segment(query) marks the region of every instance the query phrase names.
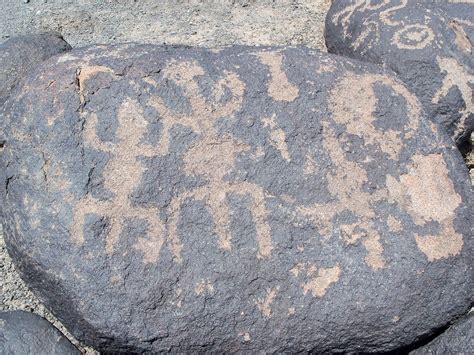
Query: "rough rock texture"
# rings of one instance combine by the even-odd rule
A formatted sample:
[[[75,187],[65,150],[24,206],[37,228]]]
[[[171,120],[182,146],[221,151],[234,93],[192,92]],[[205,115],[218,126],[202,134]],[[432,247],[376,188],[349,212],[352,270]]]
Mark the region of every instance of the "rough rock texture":
[[[72,345],[66,337],[62,334],[50,323],[46,320],[34,314],[22,311],[13,311],[9,312],[0,312],[0,353],[6,355],[25,354],[52,355],[56,354],[61,355],[80,354],[79,350]]]
[[[0,1],[0,42],[17,35],[57,31],[74,47],[98,43],[117,43],[135,41],[146,43],[173,43],[197,46],[216,47],[235,44],[260,45],[279,44],[304,45],[325,50],[323,33],[325,16],[329,5],[329,0],[305,0],[291,1],[253,0],[219,1],[208,0],[190,1],[170,1],[140,0],[135,2],[127,0],[60,0],[30,0],[27,4],[23,1],[6,1]],[[67,333],[60,323],[26,287],[16,272],[4,247],[3,234],[0,228],[0,310],[15,309],[26,309],[45,317],[69,337],[72,342],[82,350],[92,354],[91,349],[84,348],[71,337]]]
[[[396,349],[424,337],[467,310],[471,302],[472,209],[469,180],[461,158],[448,139],[426,120],[415,96],[397,79],[376,66],[302,49],[234,47],[218,51],[182,47],[130,46],[95,46],[73,51],[48,61],[30,75],[5,104],[5,116],[10,122],[7,142],[2,157],[2,212],[8,249],[24,279],[74,335],[102,351],[307,351],[380,351]]]
[[[204,0],[175,0],[171,1],[143,0],[49,0],[31,0],[26,4],[22,1],[0,1],[0,42],[11,36],[41,32],[54,31],[60,32],[73,47],[102,43],[107,44],[127,42],[181,44],[211,47],[239,44],[254,45],[305,45],[318,48],[324,47],[323,31],[325,15],[331,0],[289,0],[285,1],[263,0],[238,0],[226,1]]]
[[[472,51],[474,24],[472,17],[474,10],[474,3],[440,5],[431,1],[386,0],[377,2],[362,0],[334,0],[327,15],[325,32],[326,44],[329,52],[381,64],[394,70],[400,77],[420,99],[426,110],[429,117],[435,122],[443,125],[462,151],[466,152],[470,150],[470,135],[474,127],[474,58]]]
[[[0,44],[0,106],[2,105],[19,79],[23,77],[27,71],[43,61],[55,55],[69,50],[71,47],[64,41],[60,35],[53,33],[45,33],[47,34],[19,36],[12,38]]]
[[[474,314],[471,312],[467,317],[460,320],[439,336],[426,345],[410,353],[412,355],[437,354],[472,354],[474,350]]]

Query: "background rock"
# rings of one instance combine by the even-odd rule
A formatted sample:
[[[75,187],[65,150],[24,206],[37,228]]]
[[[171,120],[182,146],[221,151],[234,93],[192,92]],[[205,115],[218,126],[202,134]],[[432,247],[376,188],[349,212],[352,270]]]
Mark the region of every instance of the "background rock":
[[[474,4],[435,4],[431,1],[406,1],[406,0],[382,2],[372,5],[365,5],[363,1],[334,0],[326,18],[325,38],[329,52],[380,64],[395,71],[401,78],[421,100],[430,118],[445,127],[460,149],[465,154],[472,149],[470,135],[474,128],[474,103],[472,94],[474,89],[474,58],[472,54],[472,43],[474,39],[468,36],[474,29],[474,24],[468,16],[459,17],[464,8],[469,8],[474,14]]]
[[[21,36],[10,39],[0,45],[0,106],[1,106],[19,79],[23,77],[27,71],[51,56],[67,51],[72,48],[61,38],[60,34],[47,33],[46,34]]]
[[[0,353],[5,354],[18,355],[22,354],[67,355],[80,354],[80,351],[72,345],[66,337],[62,334],[50,323],[46,320],[34,314],[22,311],[13,311],[9,312],[0,312]]]
[[[469,182],[461,158],[445,137],[423,118],[417,99],[398,81],[378,67],[303,49],[265,48],[230,48],[218,51],[171,47],[125,45],[89,47],[47,61],[31,75],[5,105],[10,133],[3,156],[3,215],[8,247],[25,280],[77,337],[104,351],[236,351],[386,351],[402,347],[424,337],[466,311],[473,299],[470,261],[472,224]]]
[[[473,327],[474,321],[474,317],[471,311],[471,313],[454,324],[428,344],[410,353],[412,355],[437,354],[471,354],[474,348],[474,331]]]

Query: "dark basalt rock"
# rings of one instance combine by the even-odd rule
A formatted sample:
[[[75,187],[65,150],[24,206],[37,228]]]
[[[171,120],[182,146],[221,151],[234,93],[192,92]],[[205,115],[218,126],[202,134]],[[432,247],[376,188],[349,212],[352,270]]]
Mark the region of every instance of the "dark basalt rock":
[[[442,334],[426,345],[410,353],[412,355],[437,354],[471,354],[474,350],[474,317],[472,313],[466,317],[462,319],[453,325]]]
[[[218,51],[193,48],[128,45],[96,46],[75,50],[48,61],[30,75],[5,105],[9,136],[2,157],[2,207],[7,247],[26,282],[78,338],[102,351],[160,352],[214,351],[218,352],[379,351],[392,350],[427,336],[467,310],[471,302],[472,210],[469,179],[460,154],[425,116],[416,97],[397,79],[379,67],[301,48],[230,48]]]
[[[474,128],[474,59],[472,51],[474,24],[473,20],[474,4],[441,4],[431,1],[409,1],[405,0],[372,2],[361,0],[334,0],[326,18],[325,36],[328,52],[384,65],[395,71],[400,77],[420,99],[429,117],[435,122],[445,127],[462,152],[469,151],[469,137]]]
[[[0,150],[4,143],[5,120],[1,116],[1,108],[13,89],[27,72],[45,60],[53,56],[71,49],[68,43],[64,41],[60,35],[53,33],[44,33],[46,34],[19,36],[12,38],[0,44]]]
[[[14,37],[0,44],[0,106],[6,100],[14,86],[27,72],[43,61],[55,55],[62,53],[71,49],[69,45],[59,34],[53,33],[44,33],[46,34],[30,35]]]
[[[82,354],[62,333],[46,320],[32,313],[21,311],[10,311],[8,312],[0,312],[0,353],[13,355],[18,354],[44,354],[50,355],[59,354],[57,355]]]

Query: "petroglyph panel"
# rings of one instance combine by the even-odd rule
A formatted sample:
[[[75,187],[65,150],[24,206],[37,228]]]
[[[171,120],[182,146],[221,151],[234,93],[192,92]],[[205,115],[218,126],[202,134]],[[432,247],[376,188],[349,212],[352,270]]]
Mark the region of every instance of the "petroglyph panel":
[[[19,95],[7,103],[8,138],[1,156],[2,215],[8,247],[28,283],[57,315],[62,315],[73,334],[104,352],[267,351],[271,352],[330,351],[388,351],[406,345],[465,311],[472,288],[466,284],[472,219],[469,184],[461,158],[427,121],[419,100],[398,79],[376,66],[300,48],[229,48],[217,51],[194,48],[129,45],[76,49],[67,56],[53,58],[26,79]],[[367,330],[376,325],[381,327],[368,349]],[[453,81],[447,78],[437,89],[443,97]],[[420,303],[433,311],[420,313]],[[412,324],[413,316],[424,321]]]
[[[329,52],[380,64],[395,71],[405,83],[420,99],[429,116],[435,122],[442,125],[458,146],[462,152],[469,150],[469,138],[474,126],[474,114],[472,94],[474,86],[474,64],[472,54],[472,46],[474,31],[474,3],[419,1],[402,0],[373,2],[364,0],[354,0],[348,1],[338,0],[333,2],[326,19],[325,37]]]

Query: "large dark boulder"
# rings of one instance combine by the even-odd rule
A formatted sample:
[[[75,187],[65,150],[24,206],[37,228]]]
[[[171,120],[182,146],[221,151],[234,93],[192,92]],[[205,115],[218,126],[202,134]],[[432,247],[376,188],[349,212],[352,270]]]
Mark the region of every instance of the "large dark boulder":
[[[474,315],[471,313],[454,324],[428,344],[419,348],[416,350],[410,353],[410,355],[439,354],[472,354],[474,351]]]
[[[428,115],[433,121],[442,125],[457,144],[461,151],[469,150],[469,137],[474,128],[474,59],[472,51],[474,24],[473,20],[474,4],[452,4],[430,1],[409,1],[405,0],[372,2],[361,0],[334,0],[326,18],[325,36],[328,52],[380,64],[394,70],[399,76],[420,99]]]
[[[0,312],[0,353],[7,355],[23,355],[27,354],[46,355],[80,355],[81,353],[61,332],[45,319],[37,315],[28,312],[20,311],[11,311],[7,312]]]
[[[7,247],[26,282],[77,338],[103,351],[149,351],[284,352],[385,351],[404,346],[428,335],[467,310],[472,300],[471,258],[472,212],[470,184],[460,154],[425,116],[416,97],[395,77],[376,66],[300,48],[257,48],[237,47],[216,51],[195,48],[128,45],[92,46],[50,59],[30,75],[4,106],[9,123],[8,138],[2,158],[1,202]]]

